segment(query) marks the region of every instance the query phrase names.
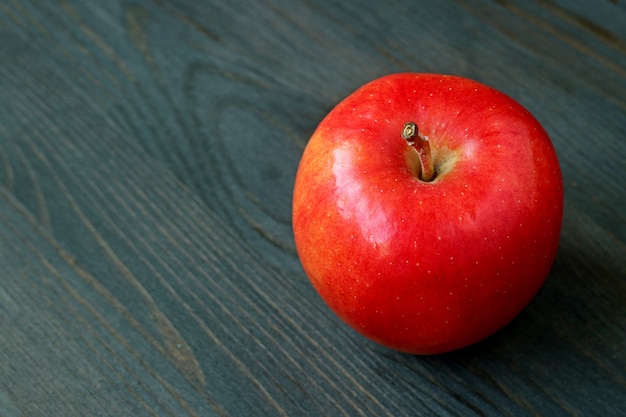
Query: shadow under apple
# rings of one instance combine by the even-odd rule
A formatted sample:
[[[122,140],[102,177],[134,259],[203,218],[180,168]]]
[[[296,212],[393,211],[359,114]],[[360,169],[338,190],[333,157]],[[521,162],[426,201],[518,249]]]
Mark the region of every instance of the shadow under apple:
[[[497,408],[506,403],[506,407],[522,407],[541,414],[566,410],[575,413],[589,409],[590,404],[599,412],[609,413],[626,409],[626,357],[623,353],[626,349],[626,268],[615,253],[609,250],[614,243],[608,233],[593,228],[575,215],[565,218],[560,248],[550,275],[539,293],[515,320],[500,331],[480,342],[464,349],[436,356],[413,356],[390,351],[380,347],[371,348],[389,360],[392,368],[396,366],[428,378],[441,388],[453,393],[458,391],[450,387],[450,381],[467,390],[470,397],[489,398]],[[595,387],[591,398],[586,391],[589,386]],[[396,371],[405,378],[410,378],[397,368]],[[515,400],[516,395],[529,398]]]

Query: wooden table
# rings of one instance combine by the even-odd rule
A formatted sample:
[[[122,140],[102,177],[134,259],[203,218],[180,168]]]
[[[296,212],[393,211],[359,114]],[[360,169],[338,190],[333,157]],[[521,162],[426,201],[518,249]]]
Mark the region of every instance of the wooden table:
[[[626,416],[626,4],[623,0],[578,2],[559,0],[511,1],[465,0],[447,1],[194,1],[0,0],[0,416],[437,416]],[[558,257],[543,290],[515,321],[493,337],[470,348],[440,356],[418,357],[389,351],[358,336],[328,310],[302,272],[294,247],[290,220],[293,179],[302,150],[318,122],[343,97],[372,78],[399,71],[456,73],[487,83],[515,97],[537,117],[551,135],[561,161],[565,188],[564,224]]]

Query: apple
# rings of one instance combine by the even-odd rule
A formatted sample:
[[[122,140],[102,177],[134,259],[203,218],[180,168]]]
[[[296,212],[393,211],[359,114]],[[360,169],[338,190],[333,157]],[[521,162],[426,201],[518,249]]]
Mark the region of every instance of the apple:
[[[525,108],[505,94],[473,80],[451,75],[405,73],[385,76],[363,86],[339,103],[320,123],[304,150],[295,179],[292,219],[296,248],[304,270],[320,296],[337,315],[362,335],[393,349],[414,354],[438,354],[471,345],[498,331],[520,313],[536,294],[548,275],[557,252],[563,212],[562,176],[554,147],[542,126]]]

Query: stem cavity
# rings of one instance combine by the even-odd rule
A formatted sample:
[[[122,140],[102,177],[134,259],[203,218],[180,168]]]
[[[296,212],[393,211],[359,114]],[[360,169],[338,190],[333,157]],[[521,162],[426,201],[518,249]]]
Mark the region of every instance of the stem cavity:
[[[406,140],[408,144],[416,150],[420,161],[420,168],[419,179],[426,182],[429,182],[433,180],[435,176],[434,164],[432,158],[432,154],[428,138],[421,135],[415,122],[410,121],[404,124],[402,132],[402,138]]]

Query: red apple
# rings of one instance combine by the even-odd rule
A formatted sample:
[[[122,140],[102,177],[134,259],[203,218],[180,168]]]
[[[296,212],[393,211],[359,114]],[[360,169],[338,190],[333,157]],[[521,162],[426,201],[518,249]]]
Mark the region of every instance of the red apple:
[[[528,111],[507,95],[477,82],[456,76],[406,73],[386,76],[368,83],[341,102],[321,122],[306,147],[298,169],[293,197],[293,224],[296,247],[305,272],[329,307],[358,332],[392,349],[417,354],[434,354],[461,348],[481,340],[506,325],[529,303],[546,279],[556,254],[561,229],[563,197],[561,171],[553,146],[544,129]]]

